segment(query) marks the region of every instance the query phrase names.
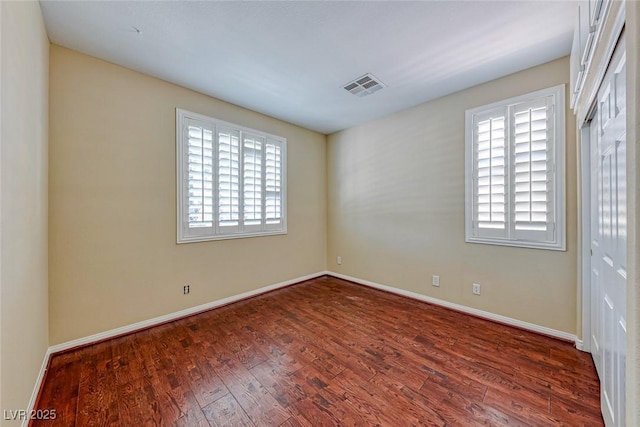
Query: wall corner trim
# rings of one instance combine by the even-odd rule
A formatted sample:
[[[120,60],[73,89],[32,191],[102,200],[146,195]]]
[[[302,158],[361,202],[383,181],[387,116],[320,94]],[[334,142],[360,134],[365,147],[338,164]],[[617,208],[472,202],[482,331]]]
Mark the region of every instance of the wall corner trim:
[[[576,335],[531,323],[462,305],[431,297],[413,292],[374,282],[330,271],[328,271],[327,275],[346,280],[359,284],[417,300],[440,306],[485,319],[548,336],[575,343],[578,349],[578,343],[583,344],[578,339]]]

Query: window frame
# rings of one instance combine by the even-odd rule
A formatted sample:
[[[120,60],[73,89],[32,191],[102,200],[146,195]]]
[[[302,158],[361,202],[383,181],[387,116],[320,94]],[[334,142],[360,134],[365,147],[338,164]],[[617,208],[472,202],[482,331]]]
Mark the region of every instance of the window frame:
[[[287,142],[286,138],[182,109],[176,107],[176,177],[177,195],[176,199],[177,211],[177,244],[199,242],[234,239],[287,234]],[[219,142],[218,127],[239,133],[239,163],[238,172],[241,177],[244,170],[243,160],[244,142],[243,135],[247,134],[253,137],[263,138],[263,159],[264,161],[267,142],[271,141],[280,145],[280,161],[281,165],[280,182],[280,189],[281,197],[280,204],[281,224],[267,224],[265,205],[266,167],[262,164],[264,170],[261,174],[262,178],[262,210],[261,225],[244,225],[243,210],[240,208],[238,225],[222,230],[219,221],[218,183],[219,177]],[[213,132],[213,150],[216,154],[213,159],[213,210],[212,227],[205,227],[201,230],[188,233],[188,191],[189,171],[186,163],[185,154],[188,147],[188,138],[185,138],[185,127],[189,120],[206,124]],[[240,206],[244,204],[244,190],[242,183],[244,178],[240,178],[238,192]]]
[[[562,251],[566,251],[566,174],[565,170],[566,122],[565,84],[555,86],[470,109],[465,111],[465,242],[474,243]],[[553,222],[546,222],[553,225],[553,239],[543,240],[532,238],[518,238],[515,227],[514,214],[515,200],[512,189],[515,185],[515,162],[514,158],[515,142],[511,128],[515,115],[515,106],[522,103],[532,103],[547,97],[553,97],[552,129],[553,139],[552,186]],[[475,149],[476,141],[475,118],[499,110],[504,110],[506,127],[505,132],[505,179],[506,183],[505,208],[505,236],[478,235],[474,226],[476,210],[476,192],[475,184],[476,174]],[[522,235],[529,233],[518,232]]]

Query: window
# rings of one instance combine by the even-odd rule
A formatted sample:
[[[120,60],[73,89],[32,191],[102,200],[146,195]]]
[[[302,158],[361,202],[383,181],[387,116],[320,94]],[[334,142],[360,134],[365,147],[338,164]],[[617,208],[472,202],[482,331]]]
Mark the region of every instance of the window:
[[[186,111],[177,108],[176,113],[177,143],[178,243],[279,234],[286,234],[286,139]]]
[[[565,174],[564,170],[565,122],[564,84],[500,102],[466,111],[466,242],[561,250],[565,250]]]

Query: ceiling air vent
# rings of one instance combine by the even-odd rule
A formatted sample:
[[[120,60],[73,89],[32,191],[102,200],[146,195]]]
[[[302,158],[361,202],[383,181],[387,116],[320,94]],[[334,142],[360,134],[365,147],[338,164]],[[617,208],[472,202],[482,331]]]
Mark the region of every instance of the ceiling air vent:
[[[370,74],[365,74],[357,79],[344,85],[344,89],[355,95],[359,97],[363,97],[372,94],[385,87],[387,87],[378,79]]]

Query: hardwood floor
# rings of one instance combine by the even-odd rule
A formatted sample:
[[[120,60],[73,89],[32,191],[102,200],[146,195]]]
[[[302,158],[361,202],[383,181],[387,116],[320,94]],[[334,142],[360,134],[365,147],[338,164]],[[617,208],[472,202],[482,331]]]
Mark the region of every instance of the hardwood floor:
[[[82,426],[105,425],[134,426],[161,425],[192,426],[328,426],[492,425],[543,426],[549,425],[592,426],[603,425],[599,409],[599,386],[591,357],[564,342],[329,277],[324,277],[140,332],[52,357],[37,409],[56,409],[57,420],[35,421],[30,425]]]

